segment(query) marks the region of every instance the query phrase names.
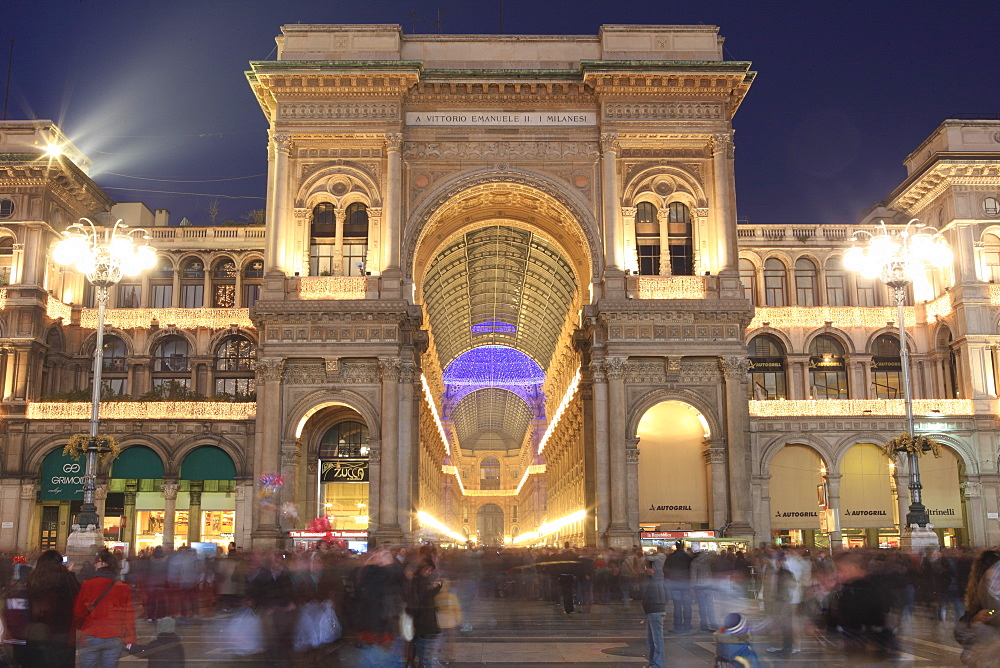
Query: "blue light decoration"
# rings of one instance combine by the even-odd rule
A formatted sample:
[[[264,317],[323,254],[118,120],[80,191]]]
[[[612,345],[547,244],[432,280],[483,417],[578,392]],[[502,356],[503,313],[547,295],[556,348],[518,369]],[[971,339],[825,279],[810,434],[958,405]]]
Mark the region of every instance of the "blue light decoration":
[[[514,335],[518,329],[516,325],[495,319],[489,319],[471,326],[471,333],[474,335],[490,334],[494,333],[507,334]]]
[[[471,349],[455,358],[444,371],[443,378],[445,384],[451,386],[495,387],[537,385],[544,383],[545,375],[542,369],[531,357],[513,347],[498,345],[483,345]]]

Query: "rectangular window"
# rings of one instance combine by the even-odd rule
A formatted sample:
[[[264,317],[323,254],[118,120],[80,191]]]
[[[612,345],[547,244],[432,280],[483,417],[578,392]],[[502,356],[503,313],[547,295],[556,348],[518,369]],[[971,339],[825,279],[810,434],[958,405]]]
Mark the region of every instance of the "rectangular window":
[[[342,267],[344,276],[360,276],[364,275],[366,257],[367,251],[367,245],[361,244],[345,244],[343,247],[343,263]]]
[[[235,285],[214,285],[213,302],[213,306],[217,308],[231,308],[235,306],[235,300],[236,290]]]
[[[827,304],[830,306],[846,306],[846,293],[843,275],[833,274],[827,274]]]
[[[857,288],[857,306],[862,307],[873,307],[877,306],[876,297],[876,293],[874,279],[868,279],[858,276],[856,280]]]
[[[123,396],[128,394],[126,378],[114,378],[102,377],[101,382],[102,389],[101,390],[102,398],[107,398]]]
[[[815,290],[814,277],[810,275],[797,274],[795,278],[796,286],[796,297],[798,306],[809,307],[815,306]]]
[[[259,297],[260,289],[261,285],[251,284],[245,284],[243,287],[243,300],[242,307],[247,308],[254,306]]]
[[[660,247],[658,243],[653,244],[648,243],[649,239],[641,239],[637,249],[640,275],[654,276],[659,275],[660,255]]]
[[[250,401],[255,399],[255,379],[251,378],[216,378],[216,396],[227,396],[236,401]]]
[[[130,284],[120,283],[117,288],[117,306],[120,308],[138,308],[141,304],[141,285],[137,284]]]
[[[333,258],[334,246],[330,244],[313,244],[310,249],[310,276],[326,276],[333,275]]]
[[[184,285],[181,289],[181,308],[200,308],[204,306],[204,285]]]
[[[173,285],[169,284],[165,285],[157,285],[155,284],[151,286],[151,308],[171,308],[173,305]]]

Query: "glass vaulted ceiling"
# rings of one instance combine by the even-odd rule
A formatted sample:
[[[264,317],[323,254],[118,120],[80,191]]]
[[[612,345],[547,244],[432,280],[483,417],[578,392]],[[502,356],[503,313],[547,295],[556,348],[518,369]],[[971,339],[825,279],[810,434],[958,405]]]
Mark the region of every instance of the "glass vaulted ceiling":
[[[570,266],[554,245],[544,238],[524,229],[499,224],[462,233],[445,245],[431,263],[426,274],[423,295],[428,322],[442,370],[464,353],[480,346],[509,346],[532,358],[542,369],[547,369],[553,357],[560,332],[577,289],[577,284]],[[531,422],[532,409],[517,395],[500,389],[489,392],[473,392],[464,396],[450,413],[463,448],[490,448],[495,439],[486,434],[504,435],[505,447],[519,447]],[[497,369],[496,373],[484,374],[484,388],[491,385],[489,378],[505,377],[505,369]],[[496,356],[497,364],[504,364],[504,356]]]

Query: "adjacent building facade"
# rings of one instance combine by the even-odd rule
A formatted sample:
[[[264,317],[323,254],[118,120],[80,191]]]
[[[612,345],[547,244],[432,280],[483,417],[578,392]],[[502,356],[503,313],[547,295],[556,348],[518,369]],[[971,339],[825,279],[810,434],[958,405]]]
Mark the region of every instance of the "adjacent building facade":
[[[904,430],[898,333],[885,287],[844,271],[841,259],[855,229],[920,219],[945,231],[955,253],[954,265],[915,284],[906,313],[919,429],[945,444],[943,457],[922,459],[926,503],[943,544],[989,544],[1000,540],[996,413],[1000,303],[1000,121],[947,121],[906,160],[907,179],[863,220],[837,225],[754,225],[737,223],[732,120],[755,76],[748,63],[724,61],[718,29],[710,26],[604,26],[598,36],[408,36],[397,26],[290,25],[281,29],[277,61],[253,62],[247,78],[269,123],[267,210],[263,226],[171,226],[167,212],[114,202],[86,175],[90,164],[47,122],[0,123],[0,276],[7,278],[0,317],[0,375],[4,379],[0,428],[0,549],[62,546],[78,509],[80,462],[61,454],[68,436],[86,431],[96,316],[84,277],[51,263],[49,249],[61,230],[82,216],[146,227],[160,256],[157,267],[114,288],[104,347],[102,431],[118,440],[122,454],[101,466],[98,499],[107,537],[135,548],[203,541],[254,547],[280,545],[316,517],[327,517],[335,536],[356,543],[437,538],[523,545],[551,541],[620,546],[637,544],[641,531],[708,531],[719,537],[809,544],[897,545],[907,503],[905,463],[885,459],[877,447]]]

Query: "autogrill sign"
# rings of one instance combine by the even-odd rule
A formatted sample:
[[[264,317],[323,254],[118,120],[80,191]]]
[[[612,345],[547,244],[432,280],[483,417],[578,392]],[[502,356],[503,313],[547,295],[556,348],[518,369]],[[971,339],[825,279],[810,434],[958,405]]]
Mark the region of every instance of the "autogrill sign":
[[[851,516],[887,516],[887,512],[883,510],[847,510],[844,515]]]

